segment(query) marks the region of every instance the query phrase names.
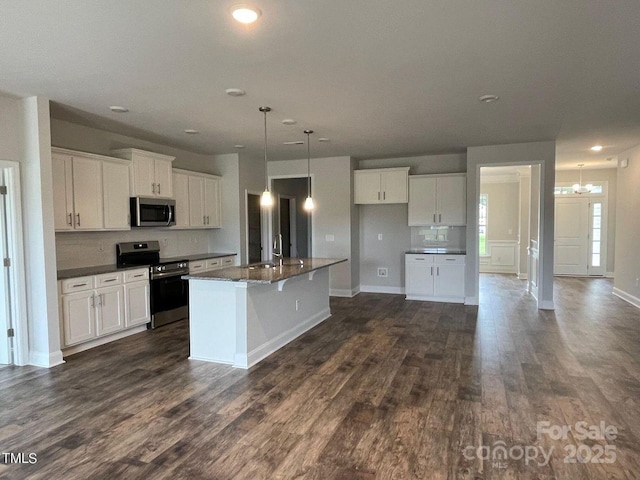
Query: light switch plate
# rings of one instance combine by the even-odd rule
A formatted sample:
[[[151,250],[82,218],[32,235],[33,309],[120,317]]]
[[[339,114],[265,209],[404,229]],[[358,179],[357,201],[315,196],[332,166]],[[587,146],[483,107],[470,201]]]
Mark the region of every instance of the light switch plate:
[[[328,242],[332,242],[336,239],[335,238],[333,234],[327,234],[325,237],[326,241]]]

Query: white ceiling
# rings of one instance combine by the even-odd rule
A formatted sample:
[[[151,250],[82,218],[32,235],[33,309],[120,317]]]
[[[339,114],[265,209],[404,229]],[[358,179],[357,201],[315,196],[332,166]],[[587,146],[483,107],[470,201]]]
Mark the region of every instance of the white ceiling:
[[[303,129],[314,128],[314,138],[329,137],[330,143],[313,143],[312,156],[346,155],[365,158],[463,151],[468,146],[557,139],[559,165],[566,168],[578,163],[607,165],[604,160],[640,142],[640,3],[636,0],[605,2],[598,0],[375,0],[256,0],[264,15],[249,28],[233,22],[228,9],[236,0],[28,0],[2,0],[0,8],[0,90],[17,95],[43,95],[55,101],[53,115],[150,137],[178,147],[209,154],[234,152],[234,144],[246,145],[246,152],[260,156],[263,142],[261,104],[274,108],[268,119],[270,159],[300,158],[306,155],[305,146],[283,146],[281,142],[304,139]],[[223,92],[231,86],[247,90],[247,96],[232,99]],[[477,101],[480,94],[499,94],[500,101],[487,105]],[[129,114],[111,114],[110,104],[129,107]],[[596,142],[606,147],[599,155],[588,150]],[[296,118],[296,126],[281,125],[283,118]],[[182,132],[189,127],[203,132],[192,137]]]

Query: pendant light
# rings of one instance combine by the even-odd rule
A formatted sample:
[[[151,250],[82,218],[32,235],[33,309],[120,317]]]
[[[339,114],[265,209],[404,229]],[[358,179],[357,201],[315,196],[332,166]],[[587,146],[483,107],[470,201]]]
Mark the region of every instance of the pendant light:
[[[304,210],[311,212],[315,207],[314,202],[311,195],[311,188],[310,165],[310,136],[313,132],[313,130],[304,130],[304,132],[307,136],[307,147],[308,153],[307,157],[308,161],[307,163],[308,169],[308,194],[305,200],[304,205]]]
[[[270,208],[273,204],[273,198],[271,193],[269,190],[268,180],[267,165],[267,113],[271,111],[270,107],[262,106],[264,107],[259,107],[259,111],[264,113],[264,160],[265,182],[265,190],[262,194],[260,202],[260,206]]]
[[[590,193],[593,187],[593,185],[592,184],[588,184],[583,187],[582,184],[582,169],[584,165],[585,164],[578,164],[578,165],[580,169],[579,179],[579,183],[573,185],[573,189],[574,193],[579,194],[586,193]]]

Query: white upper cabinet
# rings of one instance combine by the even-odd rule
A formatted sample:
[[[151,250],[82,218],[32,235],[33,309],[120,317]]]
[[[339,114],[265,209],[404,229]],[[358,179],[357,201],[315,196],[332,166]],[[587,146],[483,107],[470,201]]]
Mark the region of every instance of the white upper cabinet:
[[[173,172],[173,181],[174,197],[176,202],[175,207],[175,215],[176,227],[188,227],[190,223],[189,214],[189,176],[185,174]]]
[[[168,156],[151,152],[130,148],[111,151],[115,156],[131,160],[131,196],[173,198],[173,184],[172,163],[175,157]]]
[[[407,203],[408,199],[408,177],[409,167],[378,169],[358,170],[354,171],[354,203],[359,204],[384,204]]]
[[[104,228],[107,230],[126,230],[130,229],[129,178],[129,167],[128,162],[108,161],[103,161],[102,166],[102,178],[104,209]]]
[[[462,226],[466,225],[466,174],[447,174],[445,175],[418,175],[409,177],[409,191],[408,222],[409,226],[428,226],[433,225]]]
[[[174,169],[173,173],[176,184],[176,214],[178,218],[176,225],[185,228],[221,228],[221,202],[220,177],[191,171]],[[180,215],[187,221],[180,220]]]
[[[129,161],[88,153],[52,147],[52,161],[54,224],[56,231],[75,231],[126,230],[130,229],[129,214]]]

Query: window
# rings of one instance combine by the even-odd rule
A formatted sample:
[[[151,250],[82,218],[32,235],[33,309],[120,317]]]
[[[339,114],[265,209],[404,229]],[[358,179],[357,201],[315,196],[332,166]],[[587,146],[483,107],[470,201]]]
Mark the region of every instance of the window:
[[[602,212],[602,203],[597,202],[592,204],[592,227],[591,244],[592,252],[591,267],[601,267],[601,246]]]
[[[487,235],[488,203],[488,194],[480,194],[479,211],[479,255],[487,255],[487,250],[486,245]]]

